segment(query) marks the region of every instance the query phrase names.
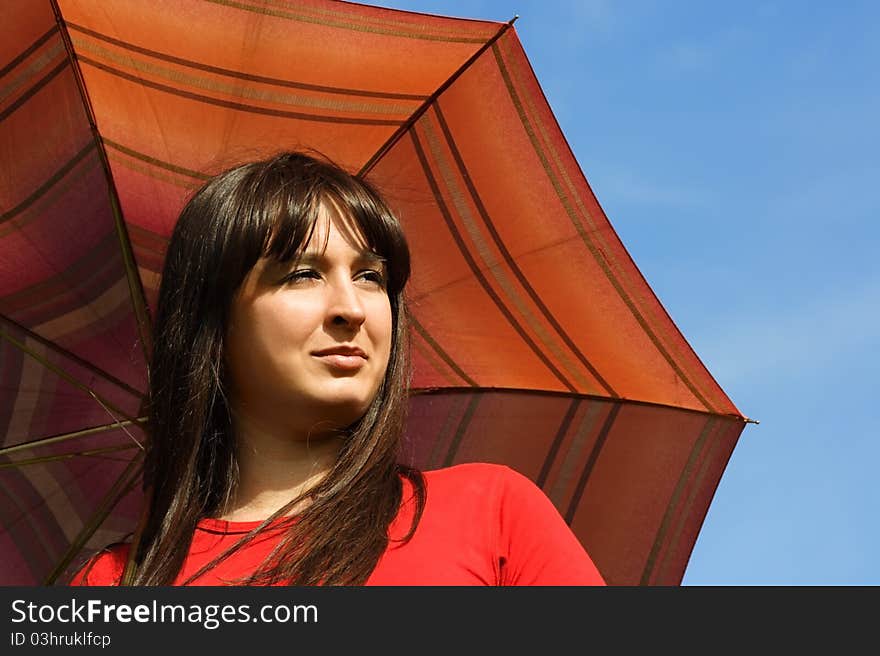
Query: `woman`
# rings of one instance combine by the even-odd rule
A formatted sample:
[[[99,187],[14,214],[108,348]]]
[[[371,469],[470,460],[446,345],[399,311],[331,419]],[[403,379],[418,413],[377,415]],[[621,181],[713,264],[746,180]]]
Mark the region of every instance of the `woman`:
[[[210,180],[184,208],[170,241],[159,294],[150,374],[149,445],[145,475],[148,507],[132,542],[104,549],[74,577],[74,584],[106,585],[227,584],[371,585],[394,584],[603,584],[592,561],[549,500],[530,480],[505,466],[474,463],[423,473],[398,463],[409,379],[404,288],[410,272],[409,251],[399,223],[372,186],[326,161],[301,153],[288,153],[237,167]]]

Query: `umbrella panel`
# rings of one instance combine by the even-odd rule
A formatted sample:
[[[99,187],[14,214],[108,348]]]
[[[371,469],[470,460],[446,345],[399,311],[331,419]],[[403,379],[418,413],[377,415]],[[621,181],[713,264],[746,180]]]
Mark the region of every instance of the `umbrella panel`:
[[[99,549],[122,538],[133,530],[141,504],[138,463],[141,450],[134,440],[143,443],[144,437],[138,428],[128,425],[124,430],[117,428],[49,444],[17,450],[12,454],[0,455],[0,520],[4,529],[0,534],[0,547],[4,556],[0,568],[0,580],[5,585],[29,585],[66,579],[90,555]]]
[[[139,302],[153,307],[168,235],[184,201],[210,175],[229,165],[291,147],[312,146],[377,183],[401,216],[413,249],[412,306],[415,377],[408,445],[413,462],[425,468],[476,460],[507,463],[530,476],[544,488],[612,583],[678,583],[716,485],[743,425],[743,419],[669,318],[617,238],[558,128],[514,31],[501,24],[432,17],[345,3],[311,2],[163,3],[122,0],[100,6],[74,0],[58,0],[64,25],[57,25],[50,4],[17,1],[0,46],[7,64],[0,71],[0,163],[7,174],[0,183],[0,329],[0,413],[6,446],[134,418],[146,383],[140,334],[148,331],[146,314],[135,320]],[[135,469],[118,470],[130,438],[118,429],[76,438],[76,457],[46,461],[65,453],[47,445],[1,454],[19,462],[18,473],[0,479],[20,500],[7,509],[9,525],[0,535],[12,554],[39,543],[40,559],[9,558],[39,581],[58,546],[107,510],[94,502],[123,496]],[[130,493],[80,555],[131,530],[138,494]],[[57,489],[97,480],[99,493],[76,492],[79,529],[57,519]],[[20,508],[32,508],[46,529],[24,537]],[[65,58],[68,47],[76,56],[76,68]]]
[[[741,422],[681,409],[646,404],[624,403],[583,396],[525,390],[456,390],[425,391],[412,397],[405,453],[410,462],[426,470],[465,462],[486,461],[509,465],[538,483],[581,540],[609,584],[677,585],[718,482],[741,430]]]

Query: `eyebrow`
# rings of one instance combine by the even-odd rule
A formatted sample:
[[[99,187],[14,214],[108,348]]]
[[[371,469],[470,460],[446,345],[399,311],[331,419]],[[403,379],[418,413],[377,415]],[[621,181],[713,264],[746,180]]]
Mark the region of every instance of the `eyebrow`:
[[[361,250],[358,254],[355,260],[357,262],[378,265],[386,265],[387,259],[369,250]],[[318,253],[303,253],[294,259],[295,262],[308,264],[321,262],[325,260],[325,255]]]

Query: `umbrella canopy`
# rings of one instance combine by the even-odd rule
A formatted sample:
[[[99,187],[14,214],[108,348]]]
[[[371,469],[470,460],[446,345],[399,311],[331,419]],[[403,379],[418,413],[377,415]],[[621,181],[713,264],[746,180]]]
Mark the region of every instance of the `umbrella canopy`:
[[[719,480],[746,421],[681,335],[625,250],[587,183],[541,91],[512,24],[456,19],[323,0],[147,1],[9,0],[0,31],[0,455],[0,583],[25,584],[60,582],[93,551],[133,530],[139,510],[143,435],[139,414],[146,385],[151,319],[167,240],[183,203],[208,176],[237,163],[298,147],[314,148],[375,183],[401,218],[414,253],[410,293],[415,372],[405,451],[409,461],[425,469],[478,460],[509,464],[542,486],[612,584],[678,584]]]

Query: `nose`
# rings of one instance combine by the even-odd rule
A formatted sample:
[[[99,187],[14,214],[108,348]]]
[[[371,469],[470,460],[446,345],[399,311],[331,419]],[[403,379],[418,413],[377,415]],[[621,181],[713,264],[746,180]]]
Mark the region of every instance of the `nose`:
[[[327,317],[331,324],[337,326],[343,325],[358,328],[365,320],[366,316],[364,306],[354,282],[346,276],[330,286],[331,294],[328,304]]]

